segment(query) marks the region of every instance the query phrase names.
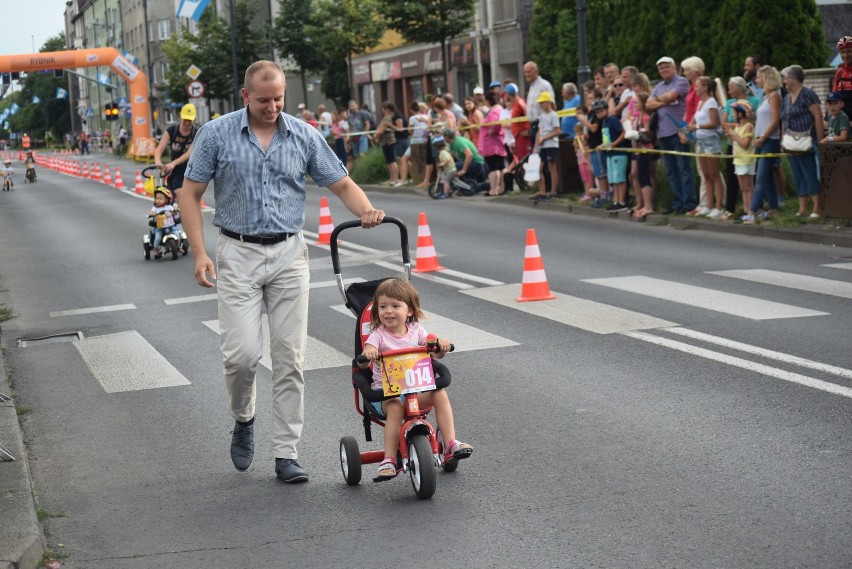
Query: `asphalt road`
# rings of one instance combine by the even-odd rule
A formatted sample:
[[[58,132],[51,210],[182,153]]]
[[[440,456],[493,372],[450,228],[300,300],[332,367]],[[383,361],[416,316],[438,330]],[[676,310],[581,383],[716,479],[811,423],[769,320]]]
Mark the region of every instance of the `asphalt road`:
[[[3,324],[2,344],[21,406],[32,410],[21,417],[39,507],[49,515],[43,526],[50,549],[64,554],[64,568],[373,567],[401,563],[477,568],[542,567],[840,567],[852,564],[852,485],[848,479],[852,457],[852,361],[848,334],[852,311],[852,250],[578,217],[479,199],[433,201],[418,195],[374,193],[373,203],[407,222],[414,256],[420,211],[426,213],[443,272],[413,277],[430,317],[425,327],[454,341],[459,349],[445,360],[453,371],[452,398],[460,437],[474,446],[474,454],[453,474],[440,473],[433,499],[417,500],[407,478],[374,485],[370,464],[359,487],[346,487],[339,468],[338,440],[355,435],[363,449],[380,447],[380,442],[366,443],[348,379],[354,320],[344,312],[326,247],[310,246],[312,282],[306,425],[299,459],[312,475],[308,484],[289,486],[276,481],[269,446],[269,370],[259,366],[256,463],[245,474],[234,471],[227,452],[232,424],[226,409],[216,326],[216,306],[194,282],[191,259],[144,261],[141,241],[150,202],[89,181],[41,170],[38,184],[0,195],[0,302],[13,307],[17,317]],[[398,240],[393,227],[344,232],[344,278],[373,279],[398,271]],[[528,228],[535,229],[553,301],[518,303]],[[328,191],[311,187],[306,204],[306,241],[316,240],[320,197],[327,196],[335,223],[351,217]],[[84,340],[35,339],[80,332]],[[207,246],[212,252],[216,237],[208,214]]]

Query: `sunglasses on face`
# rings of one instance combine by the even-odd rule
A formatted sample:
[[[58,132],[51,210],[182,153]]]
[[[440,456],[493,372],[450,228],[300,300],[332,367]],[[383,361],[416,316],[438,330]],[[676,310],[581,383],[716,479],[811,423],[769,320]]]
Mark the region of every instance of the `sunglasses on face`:
[[[616,87],[624,87],[624,83],[614,83],[613,85]]]

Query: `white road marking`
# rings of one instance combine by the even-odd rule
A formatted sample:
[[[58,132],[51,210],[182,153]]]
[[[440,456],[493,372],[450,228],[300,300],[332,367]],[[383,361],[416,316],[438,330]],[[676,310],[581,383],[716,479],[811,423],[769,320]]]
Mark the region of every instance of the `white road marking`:
[[[49,314],[50,318],[57,317],[88,314],[95,313],[109,312],[113,311],[132,310],[138,308],[133,304],[123,304],[117,305],[96,307],[50,312]]]
[[[623,335],[636,339],[697,356],[744,369],[768,376],[777,378],[794,383],[850,398],[852,398],[852,389],[839,385],[796,373],[783,370],[762,364],[716,352],[643,332],[625,332]]]
[[[821,266],[832,268],[843,269],[848,270],[852,270],[852,263],[838,263],[834,264],[826,264]]]
[[[852,299],[852,283],[792,273],[761,269],[753,269],[749,270],[736,270],[714,271],[706,272],[711,274],[782,287],[851,299]]]
[[[412,276],[420,279],[453,287],[462,290],[473,288],[473,285],[438,276],[444,273],[444,271],[434,271],[436,272],[422,273],[416,273],[412,272]],[[403,271],[402,265],[396,265],[386,262],[374,262],[375,265],[402,273]]]
[[[308,336],[303,367],[304,371],[345,366],[351,366],[352,358],[315,338]],[[270,352],[270,340],[268,318],[264,314],[262,320],[263,348],[263,355],[259,363],[271,371],[272,367]],[[204,321],[203,324],[218,334],[222,333],[216,320]]]
[[[521,284],[509,284],[499,286],[460,291],[471,296],[598,334],[609,334],[637,330],[670,327],[677,324],[662,319],[616,307],[550,291],[558,298],[551,300],[518,303],[515,299],[521,294]]]
[[[664,330],[671,333],[742,351],[763,357],[801,366],[847,378],[852,379],[852,370],[831,365],[775,351],[696,331],[685,328],[676,327]]]
[[[107,393],[114,393],[186,385],[191,383],[136,331],[125,332],[88,338],[73,343],[93,375]]]
[[[600,285],[677,303],[755,320],[764,320],[828,315],[827,313],[769,301],[727,292],[644,276],[593,279],[586,279],[582,282]]]
[[[447,337],[454,343],[455,347],[454,353],[458,352],[520,345],[518,343],[460,322],[441,316],[432,312],[426,312],[427,318],[421,323],[428,331],[442,337]],[[335,305],[330,308],[354,319],[354,315],[344,306]]]
[[[198,302],[212,301],[217,299],[218,295],[215,293],[212,294],[200,295],[195,296],[183,297],[169,299],[165,299],[164,301],[166,305],[174,305]]]

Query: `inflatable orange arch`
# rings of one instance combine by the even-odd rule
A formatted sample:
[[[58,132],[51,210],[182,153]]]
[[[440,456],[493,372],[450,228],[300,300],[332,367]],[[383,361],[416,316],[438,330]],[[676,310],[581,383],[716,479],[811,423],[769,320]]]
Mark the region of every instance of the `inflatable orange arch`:
[[[131,128],[131,153],[137,157],[152,157],[157,143],[151,135],[149,92],[147,76],[117,50],[110,47],[50,52],[44,52],[36,54],[0,55],[0,73],[60,69],[70,69],[86,67],[108,66],[127,82],[129,86],[132,121]]]

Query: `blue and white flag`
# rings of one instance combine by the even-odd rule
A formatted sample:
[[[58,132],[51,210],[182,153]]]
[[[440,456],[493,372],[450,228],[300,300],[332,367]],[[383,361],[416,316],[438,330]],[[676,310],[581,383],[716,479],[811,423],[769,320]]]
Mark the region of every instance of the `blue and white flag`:
[[[57,87],[56,91],[55,98],[60,99],[66,99],[68,94],[67,90],[66,90],[61,87]]]
[[[9,130],[10,125],[8,124],[10,123],[6,122],[4,124],[4,128],[5,130]]]
[[[41,101],[39,97],[34,95],[33,95],[32,99],[32,103],[35,104],[39,103]]]
[[[8,108],[1,113],[0,114],[0,122],[4,122],[8,118],[10,113]]]
[[[9,108],[10,113],[13,115],[17,113],[20,109],[19,105],[16,103],[12,103],[12,104]]]
[[[109,76],[106,73],[100,72],[98,74],[98,83],[99,83],[106,86],[110,86]]]
[[[181,0],[176,15],[178,17],[188,17],[195,21],[199,21],[204,11],[210,2],[210,0]]]

